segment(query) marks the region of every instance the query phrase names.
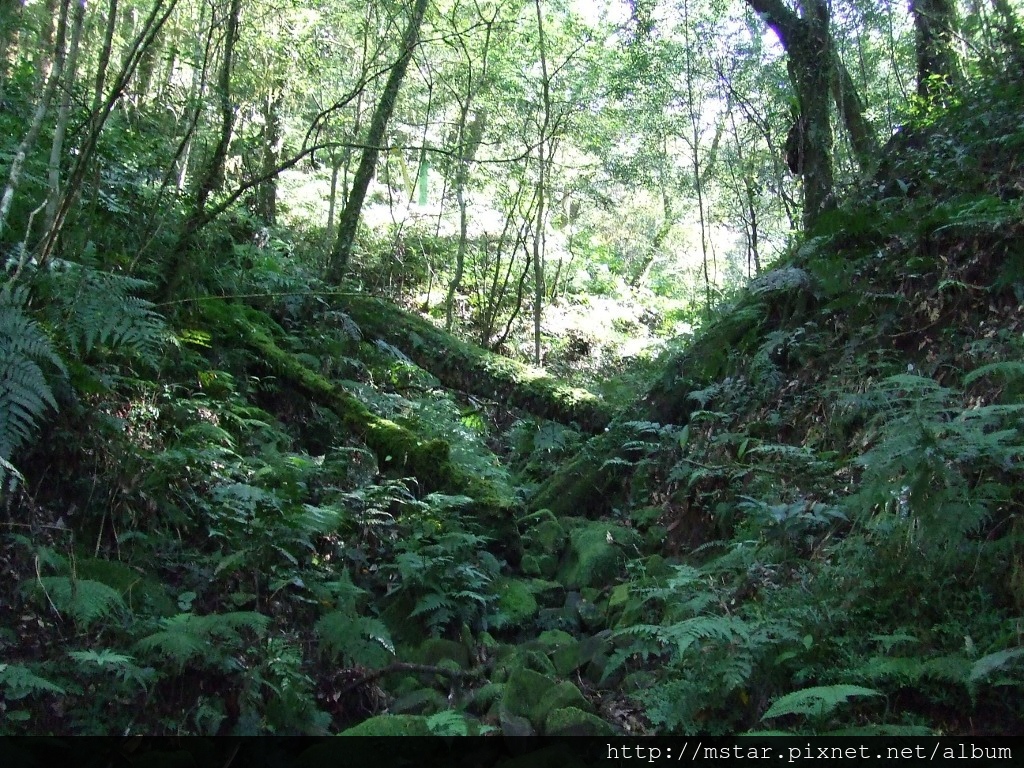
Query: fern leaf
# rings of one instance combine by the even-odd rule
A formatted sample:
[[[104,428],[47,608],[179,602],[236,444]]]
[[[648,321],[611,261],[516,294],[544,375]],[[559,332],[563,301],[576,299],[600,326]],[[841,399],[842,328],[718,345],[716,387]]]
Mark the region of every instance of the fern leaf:
[[[762,720],[793,714],[811,718],[821,718],[829,714],[854,696],[878,696],[882,695],[878,690],[857,686],[840,684],[838,685],[811,687],[785,695],[776,700],[763,715]]]
[[[11,482],[17,479],[16,471],[9,462],[11,455],[31,438],[37,420],[48,407],[56,410],[57,404],[42,369],[47,364],[66,375],[66,368],[41,328],[26,312],[27,291],[5,288],[0,291],[0,462],[0,483],[9,477]]]
[[[40,589],[58,611],[69,614],[81,628],[86,628],[94,622],[116,612],[124,611],[126,607],[119,592],[107,585],[100,582],[86,579],[75,579],[65,576],[41,577],[35,581],[26,583],[27,587]]]
[[[1024,647],[1007,649],[986,655],[974,663],[968,676],[968,682],[975,683],[983,679],[993,672],[1002,668],[1024,656]]]
[[[47,693],[66,694],[66,690],[55,683],[37,675],[24,665],[0,663],[0,688],[8,700],[18,700],[34,693]]]
[[[384,666],[394,657],[395,649],[387,629],[380,621],[356,615],[346,610],[337,610],[324,615],[316,624],[315,630],[321,639],[321,649],[332,658],[343,657],[350,660],[353,664],[376,668]]]

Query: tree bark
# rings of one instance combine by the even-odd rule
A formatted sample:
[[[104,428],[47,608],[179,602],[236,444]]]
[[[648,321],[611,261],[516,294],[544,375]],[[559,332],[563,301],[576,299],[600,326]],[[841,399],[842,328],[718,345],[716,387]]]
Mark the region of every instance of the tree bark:
[[[40,66],[39,72],[43,80],[43,90],[37,103],[28,129],[21,142],[16,149],[9,169],[7,182],[0,198],[0,236],[4,232],[15,192],[20,182],[22,172],[28,153],[38,138],[47,111],[52,100],[57,84],[63,74],[69,3],[64,1],[61,5],[57,26],[56,43],[53,50],[41,50],[39,58]]]
[[[942,98],[942,93],[959,82],[958,58],[953,43],[957,24],[955,0],[910,0],[910,10],[914,20],[917,63],[917,95],[924,99]]]
[[[394,110],[401,85],[418,42],[428,0],[415,0],[403,37],[399,58],[392,67],[380,98],[373,113],[364,150],[345,206],[339,218],[338,234],[333,247],[328,267],[328,281],[339,282],[347,269],[355,239],[362,208],[370,182],[375,174],[377,161],[388,123]]]
[[[833,166],[832,155],[833,137],[829,104],[830,91],[834,78],[832,74],[836,61],[829,31],[830,18],[827,0],[805,0],[802,17],[778,0],[745,0],[778,36],[787,53],[789,74],[797,96],[798,110],[790,137],[790,162],[794,172],[803,177],[804,189],[803,223],[805,230],[813,228],[817,220],[832,204],[833,184]]]
[[[49,231],[53,225],[56,217],[60,193],[60,174],[64,143],[70,111],[74,82],[77,75],[77,63],[86,10],[86,0],[78,0],[74,11],[70,44],[65,67],[63,92],[58,110],[58,116],[54,130],[48,168],[48,194],[45,215],[45,230]]]

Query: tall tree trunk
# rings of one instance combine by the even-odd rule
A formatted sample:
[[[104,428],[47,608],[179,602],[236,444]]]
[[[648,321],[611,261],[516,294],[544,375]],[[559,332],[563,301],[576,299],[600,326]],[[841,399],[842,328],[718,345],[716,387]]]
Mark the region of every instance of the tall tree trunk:
[[[829,105],[830,90],[833,80],[832,71],[836,61],[830,36],[828,0],[807,0],[803,4],[803,15],[799,16],[779,0],[745,0],[776,33],[787,53],[789,74],[797,97],[798,109],[787,145],[791,169],[803,178],[804,194],[803,224],[805,229],[811,229],[820,215],[831,206],[834,180],[832,154],[833,138]]]
[[[234,69],[234,54],[239,34],[242,0],[230,0],[221,64],[217,84],[217,94],[220,104],[220,128],[216,145],[204,168],[196,186],[195,196],[189,213],[184,223],[174,255],[165,272],[165,277],[160,288],[160,296],[165,299],[173,295],[190,264],[193,239],[195,235],[210,219],[206,209],[211,195],[223,182],[225,167],[235,122],[235,112],[231,96],[231,82]],[[211,13],[211,26],[216,23],[215,13]]]
[[[6,80],[9,74],[9,67],[16,50],[16,43],[23,5],[20,0],[0,0],[0,101],[3,100]]]
[[[284,96],[284,82],[277,82],[263,100],[263,120],[262,175],[269,178],[256,187],[256,213],[269,225],[276,225],[277,201],[277,177],[271,172],[277,167],[280,160],[282,137],[282,127],[281,108]]]
[[[339,282],[346,271],[357,232],[362,207],[370,183],[374,175],[381,146],[384,140],[388,122],[394,110],[401,85],[418,42],[428,0],[415,0],[403,37],[399,58],[391,69],[383,91],[374,111],[360,163],[354,177],[351,191],[339,219],[338,234],[333,247],[328,267],[328,279],[333,282]]]
[[[56,42],[51,50],[48,40],[43,43],[48,47],[39,53],[38,61],[41,67],[39,71],[43,76],[43,89],[34,111],[28,128],[21,142],[16,149],[9,168],[7,181],[0,199],[0,236],[4,232],[15,192],[18,186],[28,153],[38,138],[47,111],[53,98],[57,83],[61,78],[64,69],[69,1],[65,0],[61,5],[57,23]]]
[[[942,93],[959,81],[958,58],[953,44],[957,23],[955,0],[910,0],[910,10],[914,20],[917,63],[917,95],[924,99],[941,98]]]
[[[535,0],[535,6],[538,29],[538,39],[542,78],[542,105],[543,113],[538,148],[538,174],[537,203],[533,247],[534,303],[533,311],[534,329],[534,361],[537,366],[542,365],[541,325],[545,292],[544,267],[544,229],[546,210],[545,206],[546,198],[545,193],[547,162],[545,147],[550,119],[550,84],[547,63],[541,0]]]
[[[52,227],[56,218],[60,192],[60,174],[64,143],[70,111],[72,95],[77,74],[77,61],[84,23],[86,7],[86,0],[77,0],[73,18],[71,36],[63,80],[64,84],[51,146],[48,169],[48,194],[45,212],[45,228],[48,232]]]
[[[153,45],[156,37],[176,6],[178,0],[158,0],[153,5],[137,36],[131,41],[118,71],[109,90],[104,97],[97,100],[82,133],[83,137],[78,146],[77,154],[69,172],[65,190],[61,195],[55,218],[38,248],[38,262],[44,264],[52,252],[64,223],[89,169],[102,132],[114,107],[121,98],[135,73],[141,57],[149,46]],[[101,59],[98,66],[96,93],[102,96],[105,73],[109,61]]]

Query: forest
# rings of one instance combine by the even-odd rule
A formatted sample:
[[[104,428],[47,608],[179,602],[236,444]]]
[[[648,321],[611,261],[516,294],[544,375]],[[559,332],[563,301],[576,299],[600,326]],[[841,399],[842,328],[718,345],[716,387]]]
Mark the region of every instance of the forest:
[[[246,736],[1024,735],[1024,7],[1010,0],[0,0],[0,735]]]

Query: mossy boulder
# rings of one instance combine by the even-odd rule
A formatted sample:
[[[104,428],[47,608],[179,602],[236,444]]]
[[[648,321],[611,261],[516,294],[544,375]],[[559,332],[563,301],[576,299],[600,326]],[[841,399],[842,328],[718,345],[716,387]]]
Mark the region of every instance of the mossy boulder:
[[[515,579],[500,579],[496,585],[496,591],[498,595],[498,607],[501,612],[504,622],[504,626],[513,627],[520,627],[524,625],[536,616],[538,609],[538,604],[529,584],[523,581]]]
[[[544,630],[537,638],[538,644],[543,648],[553,650],[563,646],[576,643],[576,639],[570,633],[558,629]]]
[[[448,709],[449,703],[446,695],[437,690],[429,688],[419,688],[395,700],[389,707],[389,711],[394,714],[430,715]]]
[[[639,543],[639,536],[631,529],[601,521],[581,521],[570,531],[568,546],[558,573],[558,580],[572,590],[587,587],[605,587],[613,584],[620,573],[628,551]]]
[[[466,704],[467,711],[478,715],[482,715],[486,713],[499,703],[504,693],[505,685],[500,683],[496,683],[491,682],[485,684],[470,692]]]
[[[568,681],[562,681],[549,691],[535,709],[534,714],[534,721],[538,727],[543,726],[550,712],[567,707],[572,707],[589,712],[593,712],[594,708],[575,685]]]
[[[470,665],[470,651],[466,646],[458,642],[441,638],[429,638],[423,641],[411,656],[410,660],[417,663],[436,666],[445,661],[451,661],[456,663],[460,669],[468,669]]]
[[[525,547],[531,552],[558,555],[563,548],[567,537],[567,533],[563,526],[555,519],[545,519],[530,529],[525,535]]]
[[[552,710],[547,717],[544,726],[544,733],[548,736],[612,736],[617,734],[616,730],[609,724],[592,714],[581,709],[571,706]]]
[[[520,564],[520,568],[523,574],[527,576],[546,579],[554,576],[558,569],[558,559],[555,555],[526,553],[523,557]]]
[[[373,717],[353,727],[341,732],[340,736],[431,736],[432,733],[427,723],[427,717],[420,715],[386,714]]]
[[[501,707],[502,711],[515,716],[527,718],[536,728],[544,722],[542,716],[548,709],[547,701],[556,688],[558,684],[550,677],[530,669],[519,667],[512,671],[506,685]]]

